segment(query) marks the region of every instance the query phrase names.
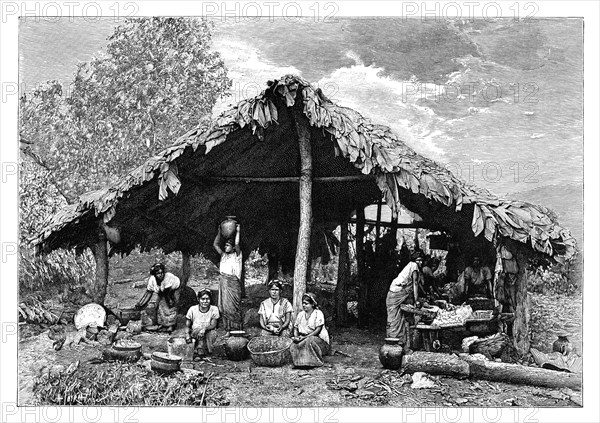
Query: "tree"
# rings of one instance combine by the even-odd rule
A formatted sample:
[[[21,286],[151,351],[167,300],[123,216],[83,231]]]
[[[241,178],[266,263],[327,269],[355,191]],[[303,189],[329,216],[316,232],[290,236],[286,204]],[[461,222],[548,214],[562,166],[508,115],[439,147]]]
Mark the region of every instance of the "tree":
[[[93,283],[93,260],[89,252],[80,258],[69,252],[57,252],[43,259],[34,256],[29,240],[36,232],[45,218],[67,203],[73,203],[84,192],[102,187],[115,181],[157,151],[171,144],[178,136],[200,124],[209,114],[218,97],[226,94],[231,84],[219,53],[209,50],[213,26],[204,20],[183,18],[146,18],[126,20],[109,38],[106,53],[95,56],[89,62],[78,65],[73,81],[67,88],[57,81],[48,81],[20,98],[20,133],[22,154],[20,188],[20,285],[32,289],[56,282]]]
[[[206,21],[193,18],[144,18],[127,20],[109,37],[106,53],[95,56],[88,62],[79,64],[68,94],[60,83],[52,80],[21,98],[21,137],[31,143],[41,165],[47,169],[58,190],[71,202],[84,192],[102,187],[116,180],[155,152],[171,144],[179,135],[196,126],[209,114],[218,97],[225,95],[231,84],[219,53],[209,50],[213,26]]]

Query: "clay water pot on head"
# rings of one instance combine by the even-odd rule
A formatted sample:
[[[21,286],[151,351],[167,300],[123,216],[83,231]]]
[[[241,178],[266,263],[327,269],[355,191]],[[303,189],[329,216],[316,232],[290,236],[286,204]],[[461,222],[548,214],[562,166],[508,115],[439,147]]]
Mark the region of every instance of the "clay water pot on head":
[[[393,370],[397,370],[401,367],[403,354],[403,347],[400,343],[400,339],[396,338],[385,338],[385,344],[380,348],[379,355],[379,359],[384,368]]]
[[[236,229],[237,225],[236,216],[226,216],[225,220],[221,222],[220,226],[220,230],[221,240],[223,241],[234,238],[236,234]]]
[[[567,337],[569,335],[559,335],[557,340],[553,342],[553,351],[555,352],[559,352],[562,354],[567,354],[573,351],[573,347],[571,343]]]
[[[230,336],[227,340],[225,344],[225,353],[229,360],[236,361],[240,361],[248,358],[249,354],[247,347],[249,341],[246,337],[246,331],[231,331]]]

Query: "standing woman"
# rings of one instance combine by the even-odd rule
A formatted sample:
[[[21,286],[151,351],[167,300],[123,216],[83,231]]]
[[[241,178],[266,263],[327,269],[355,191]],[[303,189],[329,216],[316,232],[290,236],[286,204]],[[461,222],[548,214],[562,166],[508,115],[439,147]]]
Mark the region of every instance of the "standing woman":
[[[282,284],[278,280],[274,280],[269,283],[269,293],[270,297],[261,303],[258,313],[260,316],[260,324],[262,328],[261,335],[265,336],[269,335],[290,337],[289,326],[293,310],[291,303],[285,298],[281,297]]]
[[[242,292],[241,288],[242,266],[243,268],[242,253],[240,247],[240,225],[236,224],[236,231],[235,240],[227,240],[223,251],[220,247],[220,233],[217,233],[213,246],[221,258],[219,268],[220,272],[222,276],[219,280],[219,290],[218,307],[222,317],[223,325],[226,330],[232,330],[241,329],[242,322],[241,301]]]
[[[329,337],[325,324],[325,319],[322,311],[318,309],[318,305],[315,295],[311,293],[307,293],[302,296],[302,306],[303,310],[297,316],[294,326],[294,335],[290,350],[294,365],[298,367],[318,367],[323,365],[323,356],[328,354],[330,350]]]
[[[423,262],[423,254],[419,251],[412,254],[411,260],[391,283],[386,299],[387,316],[386,335],[389,338],[399,338],[402,343],[407,344],[409,339],[407,314],[401,310],[400,306],[404,304],[409,304],[418,303],[419,295],[419,288],[423,278],[422,272]]]
[[[178,277],[169,272],[165,272],[165,266],[161,263],[157,263],[152,266],[150,272],[151,276],[149,277],[146,291],[135,307],[140,310],[145,307],[152,297],[155,292],[158,296],[157,307],[157,318],[160,329],[165,330],[170,333],[175,329],[177,317],[177,306],[179,301],[180,291],[180,281]]]

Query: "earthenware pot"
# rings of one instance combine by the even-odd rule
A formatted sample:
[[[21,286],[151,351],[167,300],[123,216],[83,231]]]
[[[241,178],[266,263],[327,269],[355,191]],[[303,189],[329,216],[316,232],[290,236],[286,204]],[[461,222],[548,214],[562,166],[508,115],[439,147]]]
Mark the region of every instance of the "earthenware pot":
[[[225,349],[226,355],[229,360],[236,361],[240,361],[245,359],[249,357],[249,352],[247,348],[248,340],[245,336],[246,336],[246,331],[231,331],[230,336],[227,340],[225,344]]]
[[[237,225],[236,216],[226,216],[225,220],[221,222],[220,227],[220,233],[223,240],[232,239],[236,234]]]
[[[380,348],[379,355],[379,359],[384,368],[394,370],[398,370],[401,366],[402,362],[403,350],[403,346],[399,343],[401,339],[395,338],[385,338],[385,344]]]
[[[141,320],[141,311],[135,308],[124,308],[120,310],[119,310],[117,314],[118,319],[120,320],[121,324],[126,326],[129,322],[131,320]]]
[[[571,343],[567,337],[567,335],[559,335],[557,340],[553,342],[553,351],[555,352],[559,352],[562,354],[567,354],[572,351],[573,348]]]
[[[182,361],[182,357],[176,355],[172,355],[168,353],[160,352],[154,352],[151,356],[151,368],[156,371],[166,373],[174,372],[180,370],[181,363]]]

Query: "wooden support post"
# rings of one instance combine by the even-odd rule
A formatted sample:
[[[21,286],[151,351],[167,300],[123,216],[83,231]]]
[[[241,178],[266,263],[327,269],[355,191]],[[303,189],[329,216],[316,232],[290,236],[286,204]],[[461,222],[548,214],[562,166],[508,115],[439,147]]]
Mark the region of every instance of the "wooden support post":
[[[98,226],[98,236],[96,244],[94,248],[94,254],[96,265],[96,275],[95,282],[89,290],[92,298],[94,302],[103,305],[106,295],[108,282],[109,266],[107,239],[106,234],[102,226],[102,222]]]
[[[514,345],[518,352],[522,354],[528,353],[530,348],[529,333],[529,308],[527,288],[527,271],[526,271],[528,256],[522,247],[514,246],[516,243],[511,243],[514,247],[509,249],[516,257],[518,268],[517,278],[515,283],[516,299],[515,318],[513,326],[513,339]]]
[[[347,217],[345,216],[341,224],[339,259],[338,260],[338,268],[337,283],[335,291],[335,299],[336,323],[340,326],[346,326],[348,317],[347,308],[347,288],[349,277],[349,262],[348,229]]]
[[[367,325],[368,313],[368,284],[366,272],[366,268],[364,246],[364,232],[365,218],[364,209],[361,205],[356,212],[356,244],[357,266],[357,277],[359,286],[358,305],[358,319],[359,327],[364,327]]]
[[[391,223],[391,233],[393,234],[393,238],[395,242],[395,246],[399,245],[398,244],[397,237],[398,223],[399,213],[394,214],[394,212],[392,212]]]
[[[185,288],[187,286],[189,279],[191,275],[191,266],[190,262],[191,260],[191,256],[189,252],[186,252],[182,251],[182,256],[181,279],[181,288]]]
[[[381,225],[382,204],[381,198],[377,204],[376,226],[376,228],[375,250],[379,253],[377,250],[378,244],[379,246],[379,241]]]
[[[302,309],[302,297],[306,290],[306,278],[308,267],[310,241],[312,221],[312,158],[309,127],[309,122],[301,111],[295,111],[294,117],[299,146],[300,160],[300,179],[299,188],[300,210],[300,221],[295,262],[293,285],[293,294],[294,318]]]

